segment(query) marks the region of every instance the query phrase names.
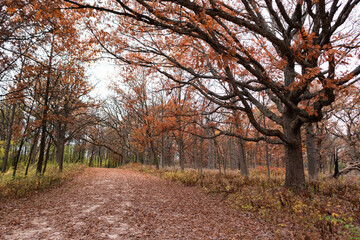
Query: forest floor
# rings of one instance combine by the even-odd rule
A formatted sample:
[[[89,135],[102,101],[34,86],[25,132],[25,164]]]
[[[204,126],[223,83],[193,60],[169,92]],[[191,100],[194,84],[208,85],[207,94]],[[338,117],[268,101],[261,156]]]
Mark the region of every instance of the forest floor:
[[[124,169],[86,168],[84,172],[70,182],[65,183],[60,187],[38,193],[26,198],[7,200],[0,205],[0,239],[276,239],[270,225],[253,216],[242,214],[226,205],[221,196],[207,194],[199,187],[189,187],[154,176],[147,174]],[[284,237],[280,239],[294,239],[294,237]]]

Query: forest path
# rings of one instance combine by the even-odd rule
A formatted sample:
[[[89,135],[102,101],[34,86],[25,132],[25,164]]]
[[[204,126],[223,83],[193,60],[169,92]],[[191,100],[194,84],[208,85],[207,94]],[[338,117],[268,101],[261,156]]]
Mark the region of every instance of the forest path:
[[[265,228],[266,225],[248,216],[243,215],[227,206],[220,196],[210,196],[197,187],[188,187],[149,175],[128,170],[97,168],[88,168],[74,180],[64,184],[60,187],[23,199],[7,201],[0,207],[0,239],[155,239],[159,240],[164,239],[274,239],[273,234]]]

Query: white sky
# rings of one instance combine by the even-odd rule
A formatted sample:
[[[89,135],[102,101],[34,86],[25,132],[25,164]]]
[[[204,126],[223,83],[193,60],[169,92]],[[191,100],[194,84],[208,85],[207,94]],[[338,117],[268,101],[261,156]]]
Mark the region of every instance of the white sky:
[[[110,61],[102,60],[98,60],[90,65],[87,69],[87,75],[89,76],[90,84],[95,87],[94,88],[91,93],[90,95],[95,98],[105,99],[111,92],[108,88],[109,84],[113,81],[119,80],[120,78],[120,74],[118,73],[117,66]]]

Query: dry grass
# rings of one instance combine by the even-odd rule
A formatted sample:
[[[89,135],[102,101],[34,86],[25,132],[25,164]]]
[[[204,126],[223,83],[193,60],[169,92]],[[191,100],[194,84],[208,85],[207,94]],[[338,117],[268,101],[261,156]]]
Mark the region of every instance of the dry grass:
[[[52,164],[48,164],[46,172],[44,175],[40,175],[36,174],[36,170],[34,168],[30,169],[27,176],[24,176],[25,169],[22,167],[20,167],[14,180],[12,176],[12,171],[11,167],[6,173],[0,175],[0,199],[5,198],[9,198],[22,197],[38,191],[59,185],[66,180],[72,179],[77,174],[84,169],[84,165],[76,164],[65,164],[63,173],[59,173],[56,165]]]
[[[157,170],[151,167],[134,164],[126,167],[139,171],[148,173],[191,186],[197,185],[203,187],[209,194],[222,194],[226,202],[232,207],[243,213],[251,213],[253,216],[260,217],[272,224],[274,228],[274,232],[287,232],[291,235],[296,236],[296,239],[360,239],[360,186],[358,181],[346,179],[328,179],[315,182],[309,182],[303,189],[291,189],[283,187],[284,179],[284,169],[272,169],[272,180],[267,179],[265,169],[260,168],[251,172],[250,177],[244,178],[236,172],[229,172],[220,175],[218,171],[206,171],[201,174],[194,170],[187,170],[183,172],[176,170]]]

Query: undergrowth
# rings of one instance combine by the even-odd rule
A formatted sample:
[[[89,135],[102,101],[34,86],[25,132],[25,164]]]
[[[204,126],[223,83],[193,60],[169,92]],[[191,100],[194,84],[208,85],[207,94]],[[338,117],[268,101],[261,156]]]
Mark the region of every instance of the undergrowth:
[[[5,173],[0,175],[0,199],[9,198],[23,197],[35,192],[45,189],[60,185],[63,181],[69,180],[75,177],[78,173],[84,169],[84,165],[72,163],[70,164],[65,164],[64,168],[62,173],[59,173],[57,165],[52,164],[48,164],[47,169],[44,175],[37,175],[35,169],[30,169],[27,176],[24,176],[25,168],[20,167],[15,178],[12,177],[12,167]]]
[[[233,208],[241,212],[255,214],[271,224],[275,233],[283,236],[285,234],[295,234],[295,239],[349,239],[360,240],[360,187],[358,182],[349,182],[345,180],[340,180],[328,179],[315,182],[310,182],[302,189],[292,189],[283,187],[284,183],[283,170],[278,170],[272,171],[273,178],[269,181],[266,176],[266,171],[262,169],[251,172],[250,176],[246,178],[241,176],[236,172],[229,172],[220,175],[218,171],[206,171],[200,174],[195,170],[187,170],[183,172],[179,170],[157,170],[151,167],[137,164],[133,164],[126,167],[139,171],[149,173],[173,181],[180,182],[188,186],[200,186],[205,189],[208,193],[221,194],[225,197],[227,203]]]

